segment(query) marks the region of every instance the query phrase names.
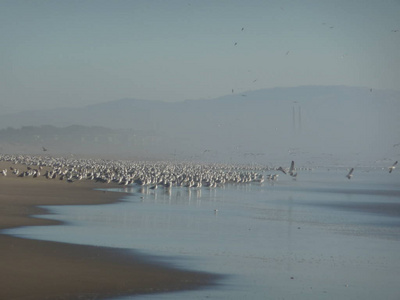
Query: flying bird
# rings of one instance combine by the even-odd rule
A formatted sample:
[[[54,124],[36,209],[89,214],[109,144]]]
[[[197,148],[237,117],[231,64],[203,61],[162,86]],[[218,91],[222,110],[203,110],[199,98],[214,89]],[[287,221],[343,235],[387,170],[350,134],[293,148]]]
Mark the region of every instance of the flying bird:
[[[347,175],[345,176],[349,179],[351,179],[353,175],[352,174],[354,170],[354,168],[351,168],[351,169]]]
[[[44,147],[42,147],[42,148],[45,153],[48,149]]]
[[[277,168],[277,171],[281,171],[285,174],[287,174],[285,170],[280,166],[281,167]]]
[[[291,164],[289,171],[289,175],[293,177],[296,177],[297,176],[297,172],[295,172],[296,170],[294,166],[294,161],[292,161]]]
[[[293,172],[295,168],[294,167],[294,160],[293,162],[292,160],[291,165],[289,169],[289,173],[292,173]]]
[[[396,164],[397,166],[398,161],[394,161],[396,162],[391,166],[389,168],[389,173],[393,173],[392,172],[395,168]]]

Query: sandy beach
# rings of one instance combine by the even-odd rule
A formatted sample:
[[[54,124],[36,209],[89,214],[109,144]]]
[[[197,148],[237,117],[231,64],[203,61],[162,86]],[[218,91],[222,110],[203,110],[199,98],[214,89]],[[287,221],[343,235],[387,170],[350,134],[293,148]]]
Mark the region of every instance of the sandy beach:
[[[48,213],[43,209],[36,207],[40,205],[103,204],[112,203],[120,200],[125,195],[120,193],[99,191],[94,189],[105,187],[100,183],[86,180],[69,183],[65,181],[47,179],[43,177],[33,178],[18,178],[12,174],[6,176],[0,175],[0,299],[103,299],[111,296],[185,290],[196,288],[212,283],[214,276],[207,274],[175,269],[171,267],[152,263],[148,258],[144,258],[121,249],[108,248],[24,239],[1,234],[2,229],[24,226],[42,226],[56,223],[55,221],[29,217],[32,215]],[[1,162],[0,169],[9,168],[11,163]],[[22,170],[27,166],[20,166]]]

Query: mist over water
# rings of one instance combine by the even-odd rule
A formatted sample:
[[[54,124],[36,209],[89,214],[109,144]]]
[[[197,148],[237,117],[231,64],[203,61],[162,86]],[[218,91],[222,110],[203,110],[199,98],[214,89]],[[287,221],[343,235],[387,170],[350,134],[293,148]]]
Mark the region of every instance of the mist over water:
[[[270,173],[280,173],[277,181],[266,181],[262,184],[229,184],[216,188],[191,188],[152,189],[133,184],[121,190],[131,193],[120,203],[100,206],[69,206],[48,208],[55,214],[42,216],[64,221],[65,225],[11,229],[8,233],[30,238],[124,248],[179,267],[225,275],[216,285],[200,291],[142,296],[133,299],[355,299],[399,299],[398,278],[400,263],[400,173],[398,169],[389,175],[388,167],[400,159],[399,24],[399,1],[309,1],[305,2],[261,1],[95,1],[0,1],[1,44],[0,103],[0,154],[66,158],[72,161],[84,158],[120,161],[186,163],[207,167],[215,163],[241,165]],[[296,179],[272,169],[279,166],[288,167],[293,160],[299,173]],[[345,178],[350,168],[354,168],[353,178]]]
[[[169,160],[187,160],[207,162],[277,164],[293,160],[301,164],[319,166],[337,165],[353,166],[358,165],[383,166],[400,158],[400,92],[340,86],[303,86],[291,88],[279,88],[251,91],[208,100],[195,100],[172,103],[126,99],[73,109],[29,112],[15,115],[3,116],[0,120],[0,128],[28,126],[39,126],[37,132],[25,127],[25,134],[11,140],[4,128],[1,134],[0,145],[3,153],[39,153],[43,144],[50,150],[45,154],[56,155],[88,155],[93,154],[119,158],[130,158]],[[58,126],[64,130],[46,130],[45,125]],[[93,126],[102,126],[93,131]]]

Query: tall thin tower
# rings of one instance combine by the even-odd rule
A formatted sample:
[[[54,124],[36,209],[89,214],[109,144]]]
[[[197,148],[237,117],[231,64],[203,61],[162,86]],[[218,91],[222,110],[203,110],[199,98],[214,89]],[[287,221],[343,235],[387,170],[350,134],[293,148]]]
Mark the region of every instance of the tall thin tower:
[[[298,126],[299,126],[298,130],[300,134],[302,130],[301,117],[301,106],[299,106],[298,113],[298,123],[299,121]]]
[[[296,128],[295,113],[295,108],[293,104],[292,111],[292,126],[293,134],[296,134]]]

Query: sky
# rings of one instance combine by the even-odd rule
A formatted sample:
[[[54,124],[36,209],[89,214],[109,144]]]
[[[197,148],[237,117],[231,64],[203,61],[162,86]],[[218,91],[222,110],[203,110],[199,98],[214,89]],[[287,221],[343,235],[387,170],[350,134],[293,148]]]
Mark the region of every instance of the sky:
[[[307,85],[343,85],[368,87],[376,89],[400,89],[400,0],[330,0],[276,1],[238,0],[188,1],[116,0],[111,1],[97,0],[31,0],[0,0],[0,114],[24,110],[63,107],[76,107],[126,98],[174,102],[189,99],[208,99],[258,89]]]

